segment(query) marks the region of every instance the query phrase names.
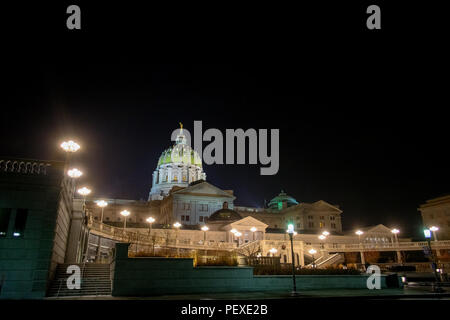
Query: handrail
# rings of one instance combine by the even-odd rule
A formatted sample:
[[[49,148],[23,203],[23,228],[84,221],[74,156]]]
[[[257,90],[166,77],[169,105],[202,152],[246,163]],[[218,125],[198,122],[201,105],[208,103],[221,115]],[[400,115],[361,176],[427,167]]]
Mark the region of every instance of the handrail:
[[[206,247],[211,248],[234,249],[243,248],[257,241],[263,241],[269,245],[275,245],[281,243],[286,243],[287,240],[254,240],[239,246],[235,243],[221,242],[216,242],[212,245],[210,242],[199,244],[189,240],[189,243],[184,243],[177,239],[171,239],[162,236],[150,235],[144,233],[128,231],[121,228],[115,227],[90,219],[88,226],[92,229],[104,235],[108,235],[114,238],[118,238],[122,241],[152,245],[155,244],[165,244],[167,247],[173,245],[177,247],[194,248],[204,249]],[[375,250],[379,249],[384,250],[388,249],[397,250],[408,250],[421,249],[429,244],[425,241],[417,241],[419,242],[376,243],[326,243],[321,246],[322,250],[328,251],[347,250],[353,251],[366,250]],[[431,248],[450,248],[450,240],[431,241]],[[314,243],[308,246],[319,246],[319,243]]]

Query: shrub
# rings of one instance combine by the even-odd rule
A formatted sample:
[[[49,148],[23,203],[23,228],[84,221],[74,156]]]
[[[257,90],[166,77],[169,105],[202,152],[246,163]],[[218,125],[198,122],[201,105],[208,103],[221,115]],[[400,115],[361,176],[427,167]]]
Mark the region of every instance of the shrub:
[[[352,268],[347,269],[333,268],[333,267],[322,269],[318,269],[302,268],[296,267],[295,272],[296,275],[358,275],[362,273],[355,269],[350,269]],[[279,265],[277,266],[269,265],[258,265],[260,266],[255,266],[254,271],[254,275],[292,275],[292,269],[293,268]]]

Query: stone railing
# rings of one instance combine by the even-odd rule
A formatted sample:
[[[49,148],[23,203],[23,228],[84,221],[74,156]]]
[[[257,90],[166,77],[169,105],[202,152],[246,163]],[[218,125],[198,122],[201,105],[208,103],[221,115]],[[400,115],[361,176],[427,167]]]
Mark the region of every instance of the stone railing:
[[[191,240],[176,239],[158,236],[154,234],[150,235],[147,233],[142,233],[130,231],[127,231],[122,228],[113,227],[107,224],[101,223],[89,218],[88,227],[96,234],[108,238],[122,242],[133,243],[137,243],[141,245],[150,245],[181,248],[192,249],[196,249],[233,250],[238,248],[236,243],[220,242],[215,242],[207,241],[204,243],[195,242]],[[158,229],[154,229],[154,233],[158,232]]]
[[[47,175],[49,167],[55,167],[62,168],[64,164],[63,162],[55,161],[49,161],[35,160],[15,158],[0,158],[0,173],[6,172],[7,173],[33,174],[36,175]]]

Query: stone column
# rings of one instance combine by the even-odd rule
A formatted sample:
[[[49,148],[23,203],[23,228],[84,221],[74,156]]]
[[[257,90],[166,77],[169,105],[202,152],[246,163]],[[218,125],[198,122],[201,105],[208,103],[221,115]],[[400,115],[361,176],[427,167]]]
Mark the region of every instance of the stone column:
[[[172,181],[173,173],[172,168],[168,168],[168,175],[167,182],[171,182]]]
[[[364,265],[365,265],[366,261],[365,263],[364,252],[362,251],[360,251],[361,260],[361,264]]]
[[[397,257],[397,261],[398,263],[402,263],[403,262],[402,260],[402,256],[401,251],[396,251]]]
[[[301,241],[300,248],[299,259],[300,257],[300,264],[303,268],[305,266],[304,253],[304,243],[305,242]]]

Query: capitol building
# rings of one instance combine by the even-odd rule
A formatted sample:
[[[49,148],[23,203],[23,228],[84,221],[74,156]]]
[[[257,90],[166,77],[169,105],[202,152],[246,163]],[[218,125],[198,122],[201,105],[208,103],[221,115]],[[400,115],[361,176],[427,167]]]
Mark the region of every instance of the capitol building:
[[[167,238],[167,232],[176,233],[177,243],[226,247],[230,245],[238,247],[258,242],[260,255],[267,256],[276,251],[282,262],[291,262],[286,245],[286,230],[288,224],[293,224],[296,232],[295,238],[297,263],[303,266],[314,258],[308,253],[311,248],[324,249],[326,242],[335,247],[341,244],[357,244],[361,242],[379,244],[391,244],[395,240],[390,228],[380,225],[363,228],[364,236],[356,236],[354,230],[345,233],[342,229],[342,211],[339,206],[322,200],[310,203],[300,201],[282,190],[269,201],[265,207],[251,207],[234,205],[237,198],[233,190],[219,188],[215,183],[207,181],[200,155],[187,144],[182,127],[172,146],[163,151],[157,162],[152,178],[152,184],[147,201],[124,199],[104,199],[109,205],[101,210],[96,203],[97,199],[86,199],[86,210],[93,223],[98,223],[122,229],[126,220],[127,230],[147,235],[149,227],[148,218],[153,218],[152,234]],[[108,244],[102,246],[100,237],[96,237],[95,232],[89,237],[88,259],[96,260],[108,254]],[[326,264],[344,262],[343,254],[331,254],[326,250],[319,250],[318,257],[335,257]],[[125,218],[121,213],[124,209],[131,213]],[[180,224],[179,228],[174,231],[173,224]],[[205,226],[208,231],[206,236],[203,230]]]

